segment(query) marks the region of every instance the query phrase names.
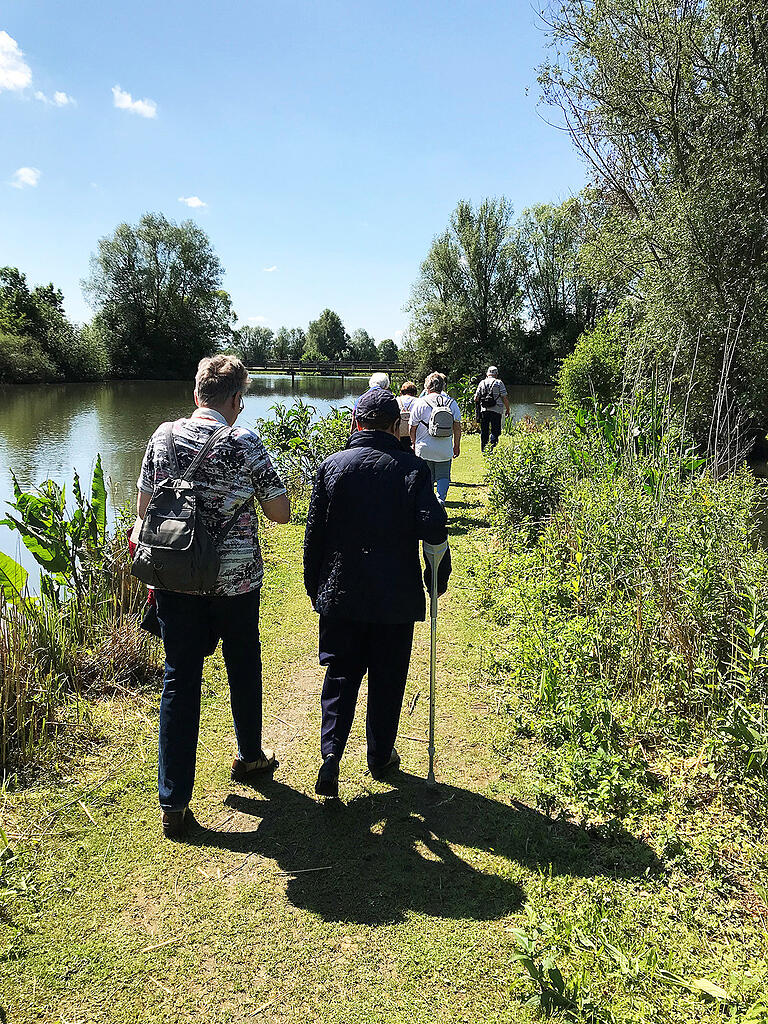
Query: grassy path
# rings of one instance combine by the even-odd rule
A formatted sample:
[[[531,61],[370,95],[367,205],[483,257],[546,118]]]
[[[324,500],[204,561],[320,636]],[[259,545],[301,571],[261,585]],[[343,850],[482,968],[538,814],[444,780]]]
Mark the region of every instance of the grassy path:
[[[511,716],[494,714],[503,698],[480,669],[492,629],[476,613],[468,573],[493,543],[485,522],[478,439],[469,438],[455,468],[450,513],[455,570],[450,593],[441,605],[437,774],[441,784],[434,796],[425,789],[429,635],[426,624],[419,625],[401,729],[402,772],[387,785],[365,775],[364,717],[359,713],[342,770],[341,804],[323,806],[311,795],[318,759],[320,669],[316,661],[316,618],[300,585],[301,525],[272,530],[262,618],[265,672],[265,743],[275,745],[282,765],[260,792],[231,784],[227,776],[234,743],[222,662],[218,656],[208,664],[193,812],[205,828],[186,845],[161,840],[156,802],[156,698],[107,700],[94,710],[100,740],[52,786],[5,798],[3,825],[20,852],[19,863],[5,866],[13,885],[28,892],[7,904],[0,929],[0,1021],[266,1021],[359,1022],[518,1021],[530,1019],[519,998],[526,988],[514,954],[513,928],[525,920],[525,906],[551,907],[580,921],[595,907],[631,928],[657,928],[645,873],[654,858],[646,844],[627,836],[603,845],[573,825],[555,824],[532,808],[525,744],[500,733]],[[686,922],[677,916],[684,951]]]

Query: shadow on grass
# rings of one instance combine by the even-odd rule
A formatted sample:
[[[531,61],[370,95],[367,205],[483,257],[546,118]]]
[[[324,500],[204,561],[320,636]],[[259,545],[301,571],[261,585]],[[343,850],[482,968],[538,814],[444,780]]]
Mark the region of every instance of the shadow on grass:
[[[258,797],[228,796],[226,806],[259,820],[253,830],[236,833],[206,830],[189,839],[194,845],[215,847],[245,854],[253,852],[275,859],[282,870],[292,875],[286,888],[289,901],[330,921],[351,921],[370,925],[401,921],[410,912],[455,919],[495,920],[521,908],[525,894],[515,879],[520,866],[561,875],[635,877],[659,866],[651,849],[625,832],[614,836],[608,844],[571,823],[555,821],[522,804],[503,802],[445,784],[428,791],[422,778],[396,771],[390,780],[394,788],[384,792],[365,793],[345,805],[338,802],[321,803],[275,780],[263,781]]]
[[[489,523],[486,518],[475,516],[468,514],[451,514],[448,518],[448,522],[447,531],[448,535],[461,536],[473,531],[489,528]]]

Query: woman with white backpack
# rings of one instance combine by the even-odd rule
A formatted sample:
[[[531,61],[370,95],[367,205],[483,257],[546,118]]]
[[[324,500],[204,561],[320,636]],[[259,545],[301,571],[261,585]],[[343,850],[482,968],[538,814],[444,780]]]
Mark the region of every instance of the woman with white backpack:
[[[457,402],[446,393],[446,377],[438,372],[434,372],[425,379],[425,396],[418,399],[410,406],[410,434],[416,455],[427,462],[437,491],[437,496],[441,505],[445,504],[450,483],[451,461],[460,454],[461,428],[461,413]]]

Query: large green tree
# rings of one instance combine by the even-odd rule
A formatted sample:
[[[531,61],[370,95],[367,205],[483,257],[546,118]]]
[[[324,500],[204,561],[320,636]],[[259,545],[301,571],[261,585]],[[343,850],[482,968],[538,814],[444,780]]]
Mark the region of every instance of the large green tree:
[[[273,341],[273,348],[274,358],[295,361],[300,360],[303,353],[306,340],[306,335],[302,328],[294,328],[280,327]]]
[[[589,245],[591,263],[598,273],[621,275],[636,298],[641,317],[640,340],[675,369],[681,390],[692,380],[691,406],[703,434],[716,404],[723,362],[731,363],[731,382],[743,406],[765,425],[768,416],[768,254],[768,12],[757,0],[688,0],[666,5],[653,0],[560,0],[549,17],[555,54],[540,74],[546,100],[562,110],[563,124],[593,171],[606,202],[606,215],[600,235]]]
[[[383,339],[378,346],[378,358],[381,363],[393,363],[399,361],[399,351],[395,342],[391,339]]]
[[[145,214],[137,225],[120,224],[112,234],[100,240],[91,262],[91,272],[83,287],[96,313],[96,319],[109,347],[114,373],[129,377],[189,377],[201,357],[211,354],[231,338],[231,303],[221,286],[223,269],[205,232],[191,220],[178,224],[159,213]]]
[[[434,240],[414,285],[408,308],[411,313],[410,335],[418,354],[421,369],[442,368],[454,375],[477,372],[488,361],[501,362],[500,356],[520,330],[519,316],[522,303],[518,249],[512,236],[512,206],[505,198],[484,200],[476,210],[468,200],[459,202],[445,231]]]
[[[374,338],[364,329],[361,328],[354,331],[351,336],[347,349],[350,359],[360,361],[367,361],[373,363],[377,362],[379,357],[378,349]]]
[[[71,323],[65,314],[63,293],[52,284],[29,287],[25,275],[13,267],[0,268],[0,333],[9,341],[3,344],[4,353],[0,378],[7,380],[85,380],[103,378],[109,368],[102,340],[96,335]]]
[[[598,318],[615,306],[621,294],[621,287],[616,281],[590,276],[583,262],[584,248],[599,228],[601,204],[586,190],[580,197],[573,197],[558,205],[542,203],[525,210],[515,223],[514,232],[520,258],[519,262],[525,314],[530,329],[521,338],[521,376],[533,379],[551,379],[565,356],[572,352],[581,333],[593,328]]]
[[[262,365],[274,357],[274,333],[269,327],[248,325],[234,331],[231,348],[247,366],[257,366]]]
[[[318,319],[309,323],[304,350],[304,358],[309,361],[322,360],[336,361],[344,358],[349,340],[341,318],[333,311],[327,308],[320,314]]]

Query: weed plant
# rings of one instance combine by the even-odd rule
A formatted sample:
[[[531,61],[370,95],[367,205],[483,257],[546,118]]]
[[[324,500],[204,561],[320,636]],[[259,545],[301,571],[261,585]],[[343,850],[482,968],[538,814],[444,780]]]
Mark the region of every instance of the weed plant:
[[[692,446],[664,400],[639,396],[613,407],[580,409],[551,426],[520,425],[486,460],[491,512],[507,553],[475,571],[479,589],[505,640],[503,660],[525,697],[526,723],[543,740],[541,803],[548,809],[563,803],[589,816],[622,818],[660,805],[679,789],[696,802],[719,800],[756,815],[768,794],[768,725],[764,709],[768,690],[768,560],[758,534],[765,493],[745,468],[728,474]]]
[[[25,493],[15,483],[15,498],[4,524],[16,530],[42,569],[39,594],[29,593],[26,570],[8,556],[0,554],[0,769],[5,776],[30,764],[72,717],[79,719],[82,710],[77,697],[84,692],[115,692],[146,684],[157,677],[158,653],[152,640],[139,626],[139,612],[144,600],[144,589],[131,577],[126,535],[128,511],[120,513],[114,534],[108,534],[106,526],[106,493],[100,463],[97,459],[90,497],[84,497],[76,474],[73,486],[74,509],[68,509],[64,490],[48,480],[36,491]]]

